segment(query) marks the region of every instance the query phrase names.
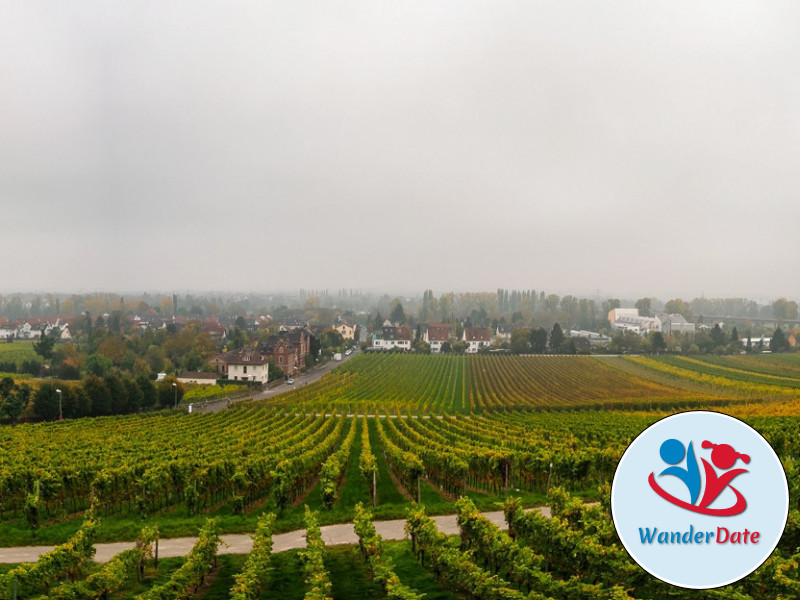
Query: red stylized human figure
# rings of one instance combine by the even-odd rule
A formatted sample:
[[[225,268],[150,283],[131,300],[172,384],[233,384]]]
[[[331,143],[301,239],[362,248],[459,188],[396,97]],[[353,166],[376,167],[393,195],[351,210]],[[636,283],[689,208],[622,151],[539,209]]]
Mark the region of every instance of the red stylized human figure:
[[[699,506],[704,508],[711,504],[730,483],[736,476],[749,471],[740,468],[725,472],[718,476],[715,470],[705,459],[701,458],[705,472],[705,491]],[[727,444],[714,444],[707,440],[702,442],[702,449],[713,448],[711,455],[712,464],[720,469],[730,469],[739,458],[747,465],[750,461],[750,456],[736,452],[733,447]],[[744,499],[736,488],[730,486],[737,498],[737,508],[741,503],[746,506]]]

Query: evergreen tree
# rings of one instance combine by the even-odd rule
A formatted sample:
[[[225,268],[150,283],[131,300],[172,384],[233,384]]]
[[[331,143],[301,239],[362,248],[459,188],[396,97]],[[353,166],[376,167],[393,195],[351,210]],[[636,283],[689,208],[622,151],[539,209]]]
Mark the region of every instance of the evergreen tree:
[[[780,327],[777,327],[773,333],[770,343],[770,350],[773,352],[781,352],[787,350],[789,346],[788,342],[784,333]]]
[[[551,351],[556,353],[560,351],[565,338],[564,334],[560,325],[556,322],[553,327],[550,336],[550,345]]]

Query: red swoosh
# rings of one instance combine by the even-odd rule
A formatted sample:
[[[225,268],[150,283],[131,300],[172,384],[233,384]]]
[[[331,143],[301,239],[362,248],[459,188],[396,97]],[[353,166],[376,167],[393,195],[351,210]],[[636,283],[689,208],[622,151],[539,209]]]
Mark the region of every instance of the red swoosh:
[[[680,507],[690,511],[702,514],[714,516],[731,516],[739,514],[745,510],[747,506],[747,502],[741,493],[733,486],[729,486],[732,491],[736,494],[737,500],[733,506],[723,509],[714,509],[692,505],[669,494],[658,485],[655,480],[654,473],[651,473],[648,479],[651,488],[660,496],[669,502]]]

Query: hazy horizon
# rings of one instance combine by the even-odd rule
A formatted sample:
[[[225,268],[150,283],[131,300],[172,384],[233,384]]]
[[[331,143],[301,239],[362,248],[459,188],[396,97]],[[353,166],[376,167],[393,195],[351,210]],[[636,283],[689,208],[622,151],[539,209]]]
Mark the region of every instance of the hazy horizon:
[[[793,261],[798,248],[800,157],[800,6],[793,3],[541,3],[305,2],[232,5],[178,1],[173,3],[11,2],[4,4],[5,41],[0,57],[5,83],[0,99],[1,292],[254,291],[351,288],[399,293],[525,289],[583,296],[682,298],[744,297],[766,302],[777,297],[800,298]]]

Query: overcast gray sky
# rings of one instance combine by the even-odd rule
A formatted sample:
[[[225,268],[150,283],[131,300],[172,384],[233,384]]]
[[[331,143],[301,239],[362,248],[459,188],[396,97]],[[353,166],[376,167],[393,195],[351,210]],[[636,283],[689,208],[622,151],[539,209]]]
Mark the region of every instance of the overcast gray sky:
[[[288,290],[301,287],[409,290],[491,290],[501,287],[620,295],[800,297],[800,4],[793,2],[386,2],[112,2],[5,0],[0,8],[0,290]]]

